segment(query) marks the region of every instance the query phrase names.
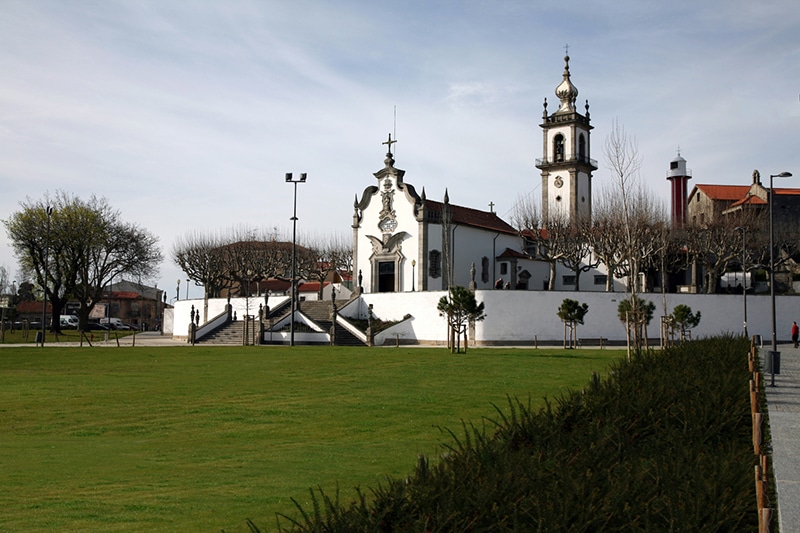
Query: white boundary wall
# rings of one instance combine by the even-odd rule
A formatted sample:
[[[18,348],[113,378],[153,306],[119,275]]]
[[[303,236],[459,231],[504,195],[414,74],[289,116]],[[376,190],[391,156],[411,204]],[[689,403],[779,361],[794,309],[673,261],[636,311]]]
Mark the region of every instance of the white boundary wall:
[[[485,343],[533,343],[534,338],[541,342],[562,341],[565,327],[556,314],[563,300],[569,298],[590,306],[583,325],[578,327],[578,338],[592,338],[603,337],[615,341],[625,341],[625,328],[618,318],[618,303],[626,297],[625,293],[508,291],[502,290],[480,290],[475,292],[477,300],[485,304],[486,319],[476,324],[475,340]],[[436,310],[437,303],[446,292],[364,294],[363,299],[366,305],[353,306],[354,310],[359,308],[364,319],[368,304],[373,304],[373,315],[384,320],[400,320],[408,313],[414,317],[405,328],[404,337],[412,337],[422,343],[442,343],[446,341],[446,323]],[[683,304],[702,314],[700,325],[691,332],[694,338],[727,333],[740,334],[743,330],[743,299],[741,295],[666,294],[667,313],[671,313],[676,305]],[[771,318],[770,299],[768,295],[749,295],[747,299],[748,315],[748,333],[761,335],[765,344],[771,340]],[[776,324],[778,340],[788,341],[792,320],[800,320],[800,296],[776,296]],[[653,320],[648,327],[648,336],[652,339],[659,339],[660,316],[664,314],[662,294],[644,293],[639,296],[656,304]]]
[[[552,291],[477,290],[476,298],[485,304],[486,319],[476,324],[476,341],[484,343],[532,344],[535,338],[541,342],[561,342],[565,330],[556,313],[563,300],[569,298],[590,306],[583,325],[578,327],[578,339],[603,337],[615,341],[625,341],[625,330],[617,315],[618,303],[626,297],[625,293]],[[446,343],[446,323],[436,310],[439,299],[448,293],[441,291],[395,293],[370,293],[362,295],[361,300],[341,308],[341,316],[366,319],[369,304],[373,304],[373,315],[383,320],[398,321],[411,314],[412,319],[405,322],[399,334],[401,342]],[[666,294],[668,314],[678,304],[688,305],[693,311],[702,313],[700,325],[691,332],[694,338],[727,333],[741,334],[743,318],[743,299],[741,295],[673,294]],[[749,295],[747,299],[748,315],[748,333],[761,335],[765,344],[771,340],[771,312],[769,295]],[[800,296],[776,296],[777,337],[779,341],[789,341],[792,320],[800,320]],[[175,305],[175,337],[186,337],[191,305],[203,306],[203,299],[178,301]],[[663,299],[660,293],[644,293],[639,296],[656,304],[653,320],[648,328],[648,337],[658,340],[660,317],[663,313]],[[224,311],[225,299],[209,299],[209,318]],[[244,299],[230,301],[240,318],[246,313]],[[259,299],[251,298],[250,314],[257,314]],[[276,305],[286,297],[270,297],[269,304]],[[387,335],[387,343],[394,343],[393,335]]]

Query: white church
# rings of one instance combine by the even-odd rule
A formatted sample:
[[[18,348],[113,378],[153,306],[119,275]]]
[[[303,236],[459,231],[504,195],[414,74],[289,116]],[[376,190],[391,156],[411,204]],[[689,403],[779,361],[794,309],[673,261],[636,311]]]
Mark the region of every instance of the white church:
[[[369,293],[446,290],[453,285],[482,289],[546,290],[550,272],[548,264],[534,259],[525,251],[525,243],[517,230],[495,213],[451,204],[446,190],[442,202],[427,199],[424,186],[421,192],[405,180],[405,171],[395,167],[391,135],[384,143],[388,148],[383,168],[374,174],[375,180],[354,202],[353,227],[353,255],[356,286]],[[536,160],[536,166],[541,172],[542,216],[556,215],[572,218],[590,218],[592,206],[592,172],[597,170],[597,162],[591,158],[590,121],[588,101],[585,114],[578,113],[575,104],[579,92],[570,79],[569,56],[565,56],[563,79],[554,92],[561,102],[558,109],[548,115],[546,98],[541,127],[543,131],[543,157]],[[584,290],[605,291],[606,275],[602,265],[587,275],[594,283],[585,284]],[[575,284],[574,275],[559,265],[554,286],[556,290],[570,290]],[[624,290],[623,282],[615,279],[615,290]]]
[[[625,339],[625,329],[618,316],[618,303],[626,297],[624,280],[613,279],[613,292],[606,292],[607,273],[602,265],[583,274],[580,292],[575,290],[575,274],[558,263],[552,291],[546,290],[551,275],[549,263],[536,259],[517,230],[492,210],[486,211],[451,204],[446,190],[442,201],[427,199],[424,187],[419,191],[406,180],[406,172],[395,167],[391,136],[383,143],[388,147],[383,168],[373,174],[374,180],[355,198],[352,222],[355,291],[337,292],[341,299],[324,302],[299,301],[293,322],[306,324],[296,339],[305,344],[341,344],[347,334],[361,345],[446,344],[447,324],[437,311],[437,302],[453,284],[474,289],[478,301],[485,303],[486,317],[470,333],[471,345],[518,345],[561,344],[565,328],[556,313],[565,297],[587,304],[590,310],[578,334],[582,340],[605,339],[619,343]],[[571,81],[567,55],[562,79],[555,91],[559,107],[549,115],[545,98],[541,127],[543,131],[542,157],[534,162],[541,175],[541,216],[584,220],[592,216],[592,174],[599,168],[591,156],[591,126],[588,101],[583,115],[576,110],[578,91]],[[739,308],[740,296],[729,294],[641,293],[657,306],[659,315],[669,314],[676,305],[685,304],[704,317],[695,334],[700,336],[740,331],[743,323],[736,313],[719,311]],[[240,342],[287,344],[292,334],[285,329],[292,321],[288,296],[270,297],[268,315],[261,323],[262,338],[256,340],[257,325],[236,334]],[[209,300],[209,316],[220,313],[197,329],[196,337],[230,323],[230,310],[254,324],[261,311],[254,309],[252,299]],[[165,314],[163,329],[184,340],[195,307],[205,303],[186,299],[176,302],[174,313]],[[749,331],[766,337],[769,331],[768,297],[750,296]],[[686,180],[685,159],[673,160],[668,178],[673,182],[673,194],[685,208]],[[370,337],[353,325],[353,320],[368,321],[377,319],[393,324]],[[778,316],[789,316],[794,300],[790,295],[777,297]],[[659,325],[656,319],[647,327],[651,340],[659,337]]]

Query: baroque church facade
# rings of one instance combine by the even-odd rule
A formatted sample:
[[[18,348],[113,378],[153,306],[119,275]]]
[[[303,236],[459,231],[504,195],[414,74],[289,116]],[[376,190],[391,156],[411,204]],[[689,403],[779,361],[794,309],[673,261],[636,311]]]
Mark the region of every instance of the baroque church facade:
[[[420,192],[405,180],[405,171],[395,167],[391,135],[383,144],[388,146],[383,168],[374,174],[375,181],[355,197],[353,220],[353,271],[357,278],[357,287],[368,293],[448,290],[449,286],[457,285],[478,289],[545,290],[550,274],[549,265],[526,253],[526,245],[518,230],[498,216],[493,210],[487,211],[451,204],[447,189],[441,202],[428,199],[424,187]],[[563,79],[554,91],[560,102],[558,109],[548,115],[546,98],[541,126],[543,132],[543,157],[535,162],[541,173],[542,213],[544,217],[591,218],[592,174],[598,167],[591,154],[589,105],[587,100],[584,115],[576,110],[577,88],[572,84],[569,68],[569,56],[565,56]],[[557,290],[574,290],[574,276],[559,265],[554,286]],[[584,290],[605,290],[605,274],[596,269],[594,284],[587,284]]]

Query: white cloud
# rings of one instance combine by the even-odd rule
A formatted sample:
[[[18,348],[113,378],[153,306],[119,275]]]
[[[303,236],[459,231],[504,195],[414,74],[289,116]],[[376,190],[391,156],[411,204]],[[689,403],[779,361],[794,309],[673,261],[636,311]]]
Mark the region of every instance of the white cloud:
[[[300,1],[288,3],[240,0],[224,3],[133,2],[67,3],[43,0],[0,3],[0,162],[0,220],[8,217],[26,196],[36,198],[60,188],[85,197],[94,192],[109,199],[127,217],[159,235],[167,252],[176,236],[194,229],[215,230],[236,224],[287,227],[292,189],[283,183],[283,172],[309,172],[309,182],[297,189],[300,228],[313,232],[335,228],[346,232],[352,218],[352,198],[366,187],[383,164],[385,135],[394,129],[394,109],[397,105],[397,165],[407,171],[407,180],[438,198],[447,186],[453,201],[480,208],[494,201],[500,211],[539,186],[534,161],[540,156],[542,99],[557,103],[553,91],[562,77],[564,45],[569,42],[573,81],[592,107],[592,157],[602,159],[602,144],[615,117],[639,140],[646,179],[657,194],[668,195],[665,171],[679,144],[697,182],[747,182],[753,169],[800,172],[796,140],[800,88],[798,28],[800,11],[791,1],[746,2],[632,1],[577,2],[467,1],[385,3]],[[0,238],[0,263],[16,269],[4,231]],[[182,277],[168,261],[162,279]],[[599,186],[606,178],[603,163],[594,177]]]

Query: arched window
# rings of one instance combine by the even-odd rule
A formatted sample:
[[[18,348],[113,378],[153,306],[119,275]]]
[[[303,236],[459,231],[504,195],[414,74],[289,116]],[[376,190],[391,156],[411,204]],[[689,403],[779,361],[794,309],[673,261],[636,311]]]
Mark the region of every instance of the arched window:
[[[554,162],[564,162],[564,136],[561,134],[559,134],[554,137],[553,145],[554,151]]]
[[[584,134],[580,134],[579,139],[579,144],[578,148],[579,156],[580,161],[586,161],[586,142]]]

